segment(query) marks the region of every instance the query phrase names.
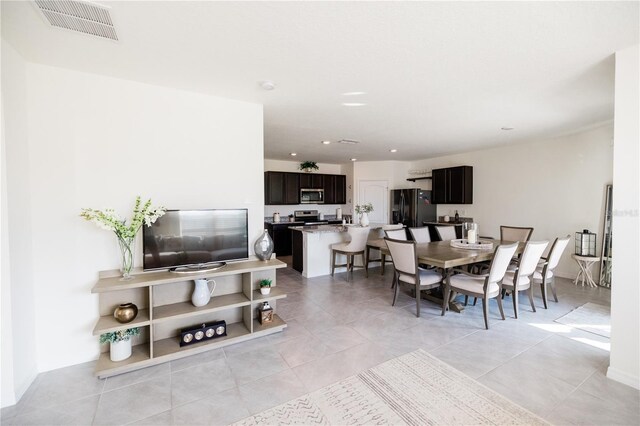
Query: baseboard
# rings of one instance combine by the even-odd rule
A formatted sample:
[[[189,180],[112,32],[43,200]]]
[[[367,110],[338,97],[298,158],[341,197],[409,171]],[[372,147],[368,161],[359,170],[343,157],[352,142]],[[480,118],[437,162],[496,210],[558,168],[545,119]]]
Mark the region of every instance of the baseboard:
[[[39,374],[37,372],[29,377],[20,384],[15,386],[15,393],[16,403],[19,402],[29,388],[33,383]]]
[[[628,374],[610,366],[609,365],[606,376],[610,379],[621,383],[634,388],[640,390],[640,377]]]

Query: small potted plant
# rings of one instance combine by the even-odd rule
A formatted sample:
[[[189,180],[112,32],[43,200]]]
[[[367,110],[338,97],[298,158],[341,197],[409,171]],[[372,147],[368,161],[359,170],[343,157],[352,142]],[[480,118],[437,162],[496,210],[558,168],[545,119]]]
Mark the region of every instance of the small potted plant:
[[[271,279],[262,279],[259,284],[260,286],[260,290],[262,295],[268,295],[270,292],[272,281]]]
[[[137,327],[105,333],[100,336],[100,343],[103,344],[109,342],[110,344],[110,357],[111,361],[115,362],[124,360],[130,357],[132,352],[131,337],[140,334],[140,329]]]
[[[319,167],[316,162],[310,161],[306,161],[301,163],[300,164],[300,170],[303,170],[307,172],[311,172],[317,170],[319,170]]]
[[[368,213],[373,211],[373,207],[371,203],[365,203],[367,204],[360,205],[356,205],[355,210],[360,216],[360,225],[364,227],[368,226],[369,224]]]

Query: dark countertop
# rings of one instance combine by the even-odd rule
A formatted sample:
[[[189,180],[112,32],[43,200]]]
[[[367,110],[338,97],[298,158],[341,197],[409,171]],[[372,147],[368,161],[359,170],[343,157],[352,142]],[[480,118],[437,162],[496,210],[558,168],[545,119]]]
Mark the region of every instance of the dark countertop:
[[[449,226],[461,226],[466,222],[455,222],[452,221],[448,222],[423,222],[423,225],[430,225]]]

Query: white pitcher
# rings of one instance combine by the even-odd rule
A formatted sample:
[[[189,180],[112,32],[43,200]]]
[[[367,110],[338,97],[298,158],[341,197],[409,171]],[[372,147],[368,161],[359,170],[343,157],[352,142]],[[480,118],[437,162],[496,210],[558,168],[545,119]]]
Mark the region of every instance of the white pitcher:
[[[195,284],[195,288],[192,297],[192,304],[197,307],[204,306],[208,304],[216,286],[215,280],[201,279],[194,280]],[[213,287],[210,290],[209,285],[210,281],[213,283]]]

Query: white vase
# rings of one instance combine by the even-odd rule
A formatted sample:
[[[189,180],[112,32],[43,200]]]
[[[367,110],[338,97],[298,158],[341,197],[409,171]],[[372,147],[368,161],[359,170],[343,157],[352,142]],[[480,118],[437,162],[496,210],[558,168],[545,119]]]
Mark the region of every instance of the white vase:
[[[271,287],[261,287],[260,290],[261,294],[264,295],[268,295],[270,292]]]
[[[115,362],[124,360],[130,357],[132,353],[131,339],[130,338],[126,340],[122,340],[110,343],[110,357],[111,361]]]
[[[363,227],[365,227],[369,225],[369,220],[368,215],[365,211],[365,213],[361,213],[360,220],[360,225]]]

